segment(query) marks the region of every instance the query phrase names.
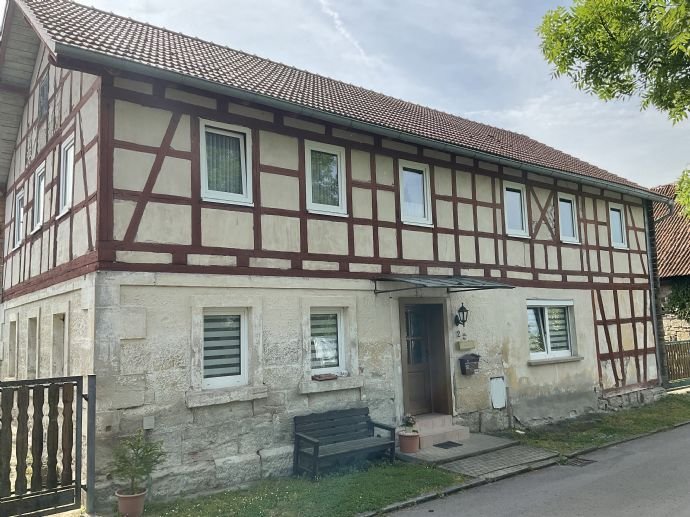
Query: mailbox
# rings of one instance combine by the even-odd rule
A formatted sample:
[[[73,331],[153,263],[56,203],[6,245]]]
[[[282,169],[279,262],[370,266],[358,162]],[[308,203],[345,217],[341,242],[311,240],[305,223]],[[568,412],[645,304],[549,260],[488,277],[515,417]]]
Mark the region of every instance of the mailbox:
[[[463,355],[459,358],[460,368],[462,375],[473,375],[479,368],[479,363],[480,355],[471,353]]]

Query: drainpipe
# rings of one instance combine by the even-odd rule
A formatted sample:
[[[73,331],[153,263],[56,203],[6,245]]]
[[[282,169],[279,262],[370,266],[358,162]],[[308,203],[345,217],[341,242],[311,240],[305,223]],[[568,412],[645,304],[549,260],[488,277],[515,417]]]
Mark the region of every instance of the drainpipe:
[[[657,307],[661,304],[658,295],[658,275],[656,249],[656,231],[654,225],[672,214],[673,204],[668,204],[669,212],[655,221],[653,217],[653,209],[652,204],[648,199],[645,203],[645,234],[647,245],[648,271],[650,286],[650,302],[654,337],[656,345],[656,354],[659,371],[659,382],[664,387],[668,387],[668,372],[662,332]]]

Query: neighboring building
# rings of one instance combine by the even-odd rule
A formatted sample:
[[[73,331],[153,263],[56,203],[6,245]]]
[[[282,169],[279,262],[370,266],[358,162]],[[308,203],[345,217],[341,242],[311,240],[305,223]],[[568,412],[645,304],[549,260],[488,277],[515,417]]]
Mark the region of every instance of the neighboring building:
[[[100,488],[109,493],[112,482],[105,477],[112,440],[147,425],[152,438],[162,440],[169,456],[155,479],[154,493],[164,495],[207,490],[291,470],[293,415],[366,404],[377,420],[397,424],[405,412],[453,418],[444,433],[535,424],[596,410],[603,398],[624,394],[627,399],[643,400],[658,383],[650,262],[654,256],[651,205],[667,198],[526,137],[470,121],[125,18],[61,0],[9,0],[0,48],[0,180],[6,186],[2,378],[96,373],[98,381],[97,458]],[[478,373],[463,376],[458,359],[469,352],[480,355]],[[470,310],[466,326],[458,327],[453,319],[462,304]],[[319,373],[336,373],[336,380],[312,380]]]
[[[666,308],[666,302],[675,285],[682,283],[690,283],[690,218],[683,214],[682,206],[676,204],[671,212],[666,206],[662,205],[655,207],[655,219],[659,221],[657,228],[657,243],[658,265],[660,281],[660,297],[662,301],[664,337],[666,341],[679,341],[690,340],[690,322],[678,317]],[[653,188],[655,192],[668,197],[675,198],[676,184],[668,184]]]

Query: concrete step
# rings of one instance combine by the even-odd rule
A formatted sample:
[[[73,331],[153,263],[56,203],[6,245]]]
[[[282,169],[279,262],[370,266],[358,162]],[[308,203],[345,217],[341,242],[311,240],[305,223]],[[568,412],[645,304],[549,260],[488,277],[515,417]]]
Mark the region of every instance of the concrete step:
[[[451,441],[460,443],[468,439],[470,435],[469,428],[458,425],[449,425],[451,426],[440,427],[429,430],[419,432],[420,440],[420,450],[443,442]]]
[[[435,413],[430,413],[428,414],[420,415],[416,416],[416,423],[415,427],[421,432],[425,432],[449,427],[453,425],[451,415]]]

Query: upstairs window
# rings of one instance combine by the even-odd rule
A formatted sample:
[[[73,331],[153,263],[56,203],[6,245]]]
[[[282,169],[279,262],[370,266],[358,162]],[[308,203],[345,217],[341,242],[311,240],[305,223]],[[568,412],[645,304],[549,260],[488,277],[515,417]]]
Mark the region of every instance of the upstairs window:
[[[627,248],[626,229],[626,225],[624,211],[622,205],[617,205],[611,204],[609,208],[610,229],[611,243],[614,248]]]
[[[343,346],[342,317],[343,313],[341,309],[311,309],[311,368],[316,373],[330,373],[341,372],[345,363],[343,355]]]
[[[42,119],[47,116],[49,108],[49,75],[47,71],[41,79],[39,84],[38,91],[38,120]]]
[[[429,169],[427,165],[400,160],[400,200],[402,221],[406,223],[424,225],[432,225]]]
[[[529,236],[527,221],[526,198],[525,189],[524,185],[506,182],[504,185],[504,205],[506,232],[509,236],[525,237]]]
[[[560,237],[563,242],[575,243],[579,243],[578,230],[578,224],[576,202],[575,196],[567,194],[560,194],[558,198]]]
[[[536,304],[529,304],[527,310],[528,336],[531,359],[539,359],[572,356],[571,320],[572,302],[540,302]]]
[[[73,176],[74,170],[74,137],[72,136],[63,142],[61,150],[59,185],[59,191],[58,208],[59,214],[63,214],[68,211],[72,203]]]
[[[219,310],[205,312],[203,319],[203,388],[219,388],[244,385],[248,383],[247,360],[248,351],[247,322],[247,310]]]
[[[344,174],[345,164],[344,149],[336,146],[307,141],[305,144],[306,160],[307,194],[308,209],[312,211],[346,215],[347,211]]]
[[[205,200],[248,205],[252,205],[251,148],[251,131],[247,128],[207,121],[201,121],[201,153],[202,195]]]
[[[22,243],[24,236],[25,216],[24,212],[25,202],[24,190],[22,189],[17,192],[15,200],[14,227],[14,247],[18,247]]]
[[[32,215],[32,222],[34,231],[42,225],[43,219],[45,188],[45,163],[35,172],[34,185],[34,193]]]

